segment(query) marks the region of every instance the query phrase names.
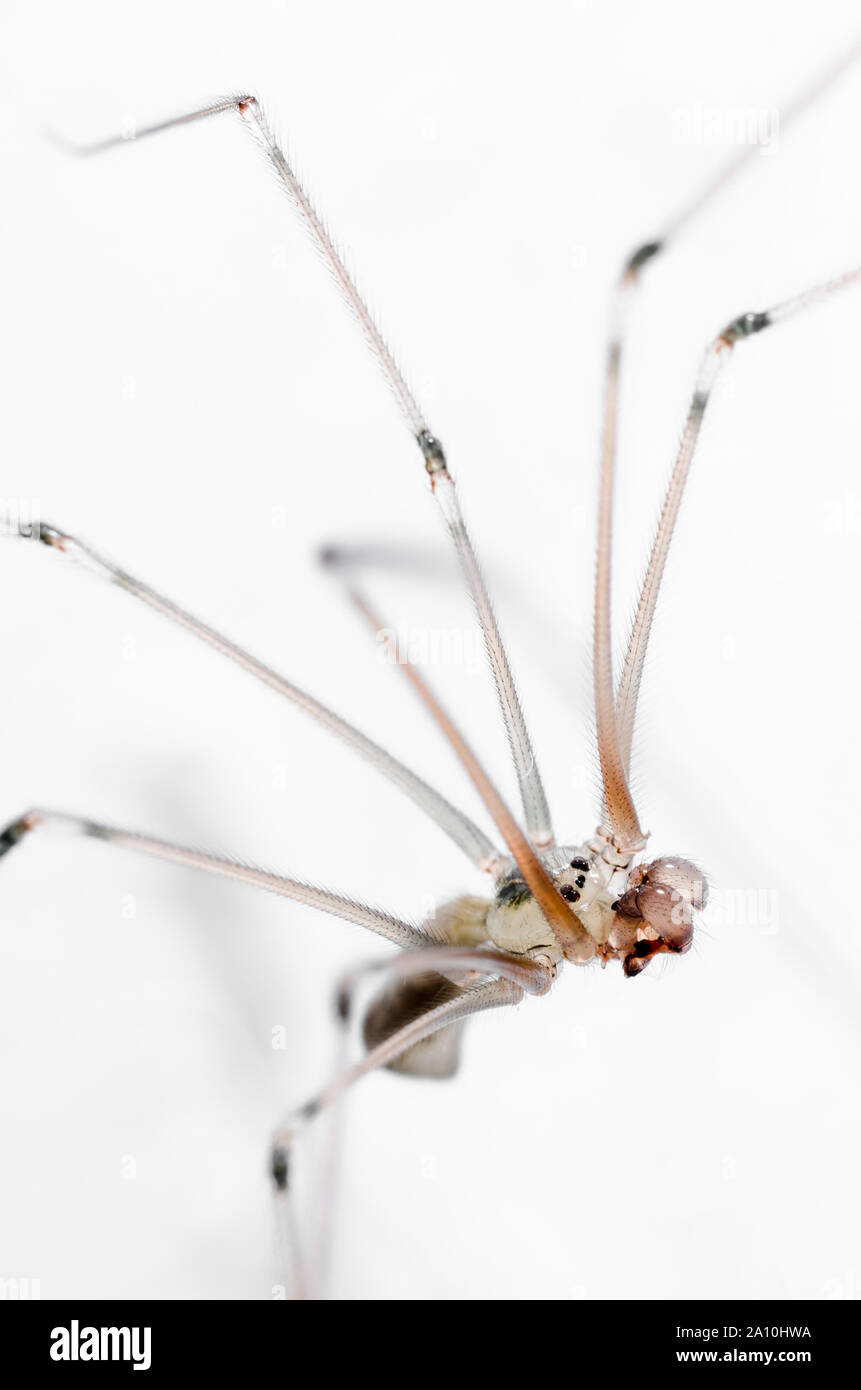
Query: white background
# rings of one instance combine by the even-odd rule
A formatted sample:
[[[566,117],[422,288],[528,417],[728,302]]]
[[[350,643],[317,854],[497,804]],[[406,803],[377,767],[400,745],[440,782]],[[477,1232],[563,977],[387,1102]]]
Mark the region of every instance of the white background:
[[[313,558],[327,540],[396,542],[442,559],[435,583],[376,573],[372,592],[393,619],[434,635],[469,632],[470,610],[451,574],[420,458],[355,327],[238,119],[226,117],[85,162],[63,158],[39,133],[48,125],[85,140],[170,114],[227,90],[256,90],[354,264],[450,459],[502,619],[561,837],[582,841],[597,817],[589,709],[589,641],[598,419],[608,288],[624,254],[663,222],[730,153],[733,117],[772,111],[851,40],[854,4],[683,4],[165,4],[6,5],[2,22],[2,498],[38,500],[43,517],[89,541],[331,703],[483,819],[463,774]],[[339,1298],[857,1297],[861,1291],[858,1219],[857,604],[860,519],[859,291],[740,348],[715,395],[672,555],[645,684],[635,782],[654,851],[689,853],[710,875],[714,900],[693,954],[627,982],[618,970],[566,970],[552,996],[474,1023],[456,1083],[420,1085],[383,1073],[364,1082],[351,1101],[330,1291]],[[355,928],[276,899],[94,843],[43,836],[0,865],[2,1117],[0,1276],[40,1279],[42,1295],[268,1298],[278,1277],[265,1157],[273,1124],[330,1073],[330,990],[342,969],[388,949]],[[0,544],[3,742],[0,820],[41,803],[227,852],[370,899],[408,916],[484,883],[430,822],[301,715],[146,610],[36,546]],[[778,301],[861,261],[861,66],[799,124],[779,137],[645,278],[626,365],[615,593],[620,647],[702,346],[734,314]],[[508,793],[515,796],[489,680],[479,661],[435,663],[430,673]],[[717,112],[719,143],[689,138]],[[759,920],[739,921],[743,895],[759,895]]]

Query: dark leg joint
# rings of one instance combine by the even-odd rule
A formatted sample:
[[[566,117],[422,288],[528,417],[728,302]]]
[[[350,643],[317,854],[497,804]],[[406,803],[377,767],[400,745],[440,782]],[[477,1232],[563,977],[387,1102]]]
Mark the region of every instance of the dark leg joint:
[[[107,827],[95,822],[85,821],[81,821],[80,826],[82,833],[86,836],[110,842],[113,838],[113,833],[110,827]]]
[[[288,1189],[289,1164],[288,1153],[286,1149],[279,1145],[273,1149],[271,1164],[271,1175],[277,1191],[284,1192]]]
[[[63,542],[66,538],[63,533],[56,528],[46,523],[41,523],[38,532],[38,539],[44,544],[50,547],[64,550]]]
[[[428,472],[431,476],[447,471],[447,464],[443,448],[439,440],[434,437],[426,428],[416,436],[417,441],[425,459],[425,465]]]
[[[305,1103],[301,1108],[298,1113],[302,1121],[307,1122],[313,1120],[319,1111],[321,1107],[320,1101],[316,1098],[314,1098]]]
[[[767,312],[748,312],[733,320],[720,335],[720,341],[729,346],[743,338],[748,337],[763,330],[770,325],[771,320]]]
[[[651,260],[663,250],[664,243],[658,240],[645,243],[635,250],[629,258],[624,268],[623,277],[635,277],[646,263]]]
[[[343,549],[333,544],[327,544],[319,548],[317,554],[318,563],[324,568],[334,569],[338,567],[343,563],[344,557]]]
[[[345,983],[339,986],[336,992],[335,999],[335,1011],[338,1021],[345,1025],[348,1023],[351,1011],[351,991],[349,985]]]
[[[5,828],[0,835],[0,857],[16,846],[25,835],[34,828],[35,823],[30,817],[25,816]]]

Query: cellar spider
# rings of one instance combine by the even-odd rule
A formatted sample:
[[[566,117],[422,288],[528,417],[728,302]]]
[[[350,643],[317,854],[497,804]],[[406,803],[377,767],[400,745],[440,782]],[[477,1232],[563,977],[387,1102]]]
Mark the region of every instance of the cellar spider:
[[[433,434],[336,251],[272,136],[256,98],[245,94],[136,133],[139,137],[223,112],[238,111],[303,216],[378,358],[413,436],[476,605],[508,737],[522,802],[522,823],[518,822],[457,727],[410,660],[397,661],[470,776],[496,826],[503,849],[417,775],[334,713],[58,525],[41,525],[37,538],[47,548],[76,561],[186,629],[309,713],[408,794],[493,882],[493,897],[457,899],[440,907],[419,927],[337,894],[242,864],[41,807],[15,817],[0,840],[8,851],[39,826],[55,826],[250,883],[374,930],[401,949],[372,971],[394,977],[364,1019],[368,1052],[280,1125],[273,1144],[272,1172],[289,1228],[289,1158],[297,1136],[314,1116],[332,1107],[350,1085],[378,1066],[396,1066],[419,1075],[449,1075],[455,1067],[460,1024],[473,1013],[515,1004],[526,994],[548,992],[563,963],[617,962],[628,977],[638,976],[657,956],[683,955],[691,946],[695,919],[707,899],[703,875],[690,861],[666,854],[646,860],[646,841],[629,784],[631,746],[643,663],[666,557],[711,388],[738,344],[859,280],[858,268],[773,306],[730,318],[704,353],[618,685],[614,688],[611,654],[610,578],[617,399],[627,309],[646,270],[750,156],[746,150],[662,231],[632,252],[615,287],[611,340],[607,356],[594,622],[594,706],[603,795],[602,819],[591,839],[558,845],[506,653],[460,509],[442,445]],[[783,113],[783,129],[848,65],[853,52]],[[351,574],[347,576],[349,597],[376,632],[385,628]],[[350,974],[337,992],[339,1017],[348,1023],[361,971]],[[341,574],[337,551],[328,557],[334,573]],[[109,139],[92,151],[123,143]]]

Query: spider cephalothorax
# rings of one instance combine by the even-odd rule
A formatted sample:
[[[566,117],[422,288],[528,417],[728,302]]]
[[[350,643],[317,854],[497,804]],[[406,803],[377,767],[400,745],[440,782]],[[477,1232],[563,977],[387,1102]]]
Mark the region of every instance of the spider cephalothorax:
[[[505,953],[545,958],[554,968],[564,961],[578,965],[620,959],[627,977],[638,975],[658,953],[682,954],[691,947],[694,915],[706,905],[707,891],[703,874],[690,860],[667,856],[633,866],[616,853],[599,834],[584,846],[556,846],[540,853],[541,864],[571,911],[573,927],[564,940],[557,936],[512,858],[503,860],[495,877],[495,896],[491,899],[463,896],[443,904],[424,925],[430,937],[467,947],[489,944]]]
[[[581,847],[557,847],[541,854],[543,864],[582,928],[573,943],[558,943],[524,881],[513,864],[501,873],[486,918],[487,938],[501,949],[514,952],[547,950],[556,962],[564,958],[576,964],[621,959],[626,976],[639,975],[652,958],[663,952],[682,954],[690,948],[693,934],[693,914],[705,906],[707,891],[701,871],[687,859],[664,857],[630,868],[607,861],[603,843],[597,840]]]

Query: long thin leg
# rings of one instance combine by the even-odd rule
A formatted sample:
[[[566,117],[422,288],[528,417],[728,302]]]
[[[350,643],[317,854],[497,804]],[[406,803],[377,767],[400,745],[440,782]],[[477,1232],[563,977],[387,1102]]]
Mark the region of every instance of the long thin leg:
[[[374,960],[353,968],[340,978],[335,995],[335,1012],[340,1027],[341,1041],[336,1076],[345,1068],[348,1033],[353,1018],[355,997],[361,984],[371,977],[397,976],[399,980],[429,973],[443,977],[462,990],[473,987],[492,977],[507,981],[527,994],[541,996],[549,992],[556,978],[557,966],[545,955],[538,953],[532,956],[505,952],[496,949],[442,944],[430,944],[425,947],[405,949],[396,955]]]
[[[613,684],[611,617],[611,591],[613,504],[618,391],[621,347],[615,342],[611,345],[607,372],[600,474],[597,560],[593,628],[593,683],[597,742],[603,787],[606,830],[613,847],[624,859],[643,848],[646,843],[629,788],[618,737]]]
[[[617,719],[621,752],[626,766],[629,762],[638,696],[649,636],[659,594],[661,581],[688,474],[695,452],[705,412],[717,377],[736,343],[775,324],[780,323],[861,281],[861,266],[762,312],[747,313],[734,320],[710,343],[703,356],[674,468],[668,486],[631,633],[617,700]]]
[[[545,994],[556,976],[551,963],[489,949],[455,947],[439,943],[406,922],[354,900],[249,865],[60,812],[33,808],[0,833],[0,858],[37,828],[48,826],[130,848],[158,858],[244,882],[364,926],[401,947],[403,952],[381,966],[377,961],[344,979],[338,993],[343,1020],[349,1018],[349,1001],[361,973],[390,971],[405,976],[431,970],[450,972],[470,987],[475,977],[497,976],[490,985],[480,983],[401,1030],[346,1072],[339,1066],[334,1082],[320,1096],[318,1109],[328,1108],[348,1086],[375,1066],[383,1066],[413,1044],[473,1012],[522,999],[524,993]],[[306,1297],[308,1276],[292,1207],[284,1201],[281,1214],[283,1242],[295,1296]],[[272,1162],[278,1189],[286,1188],[286,1145]],[[301,1112],[310,1119],[311,1109],[306,1105]]]
[[[555,842],[550,813],[513,677],[491,603],[460,507],[453,479],[447,468],[441,447],[433,439],[422,441],[434,495],[438,501],[454,544],[475,605],[499,697],[521,795],[527,831],[532,844],[538,849],[547,848]]]
[[[126,847],[165,860],[242,882],[318,909],[365,927],[402,948],[413,948],[433,943],[432,938],[414,926],[390,914],[321,888],[224,857],[196,850],[142,834],[126,831],[81,817],[34,807],[0,832],[0,855],[9,851],[29,833],[42,826],[52,827]]]
[[[750,163],[758,157],[759,146],[752,143],[744,146],[727,161],[665,224],[658,241],[662,250],[672,240]],[[861,56],[861,36],[846,47],[809,83],[780,106],[780,135],[823,96],[830,91]]]
[[[237,110],[263,150],[281,184],[295,204],[380,365],[405,420],[420,447],[433,490],[453,542],[474,601],[494,679],[520,789],[527,830],[532,843],[541,849],[554,843],[550,813],[512,673],[487,590],[466,526],[441,444],[430,431],[422,413],[327,230],[271,132],[259,102],[254,96],[245,95],[223,100],[134,132],[137,139],[233,109]],[[127,142],[123,137],[113,137],[87,147],[76,147],[80,154],[93,154]]]
[[[326,543],[318,550],[317,559],[326,570],[340,574],[374,569],[427,579],[438,585],[456,576],[456,568],[450,564],[449,555],[431,548],[423,550],[413,545],[401,545],[387,541],[370,540],[365,542]]]
[[[361,985],[371,978],[394,976],[399,980],[431,972],[444,977],[462,989],[493,976],[518,984],[526,993],[540,995],[549,991],[556,977],[556,967],[545,959],[525,957],[484,948],[465,948],[457,946],[431,945],[425,948],[410,949],[351,969],[339,982],[334,996],[339,1037],[334,1074],[339,1075],[347,1066],[348,1046],[356,995]],[[325,1281],[331,1209],[334,1202],[341,1123],[340,1107],[333,1106],[330,1113],[328,1130],[323,1139],[323,1156],[320,1162],[315,1206],[316,1220],[299,1276],[307,1290],[321,1290]],[[293,1250],[298,1257],[298,1232],[293,1241]]]
[[[382,636],[393,655],[396,667],[402,671],[461,762],[486,805],[531,891],[563,950],[571,948],[571,958],[576,958],[585,930],[568,907],[492,781],[469,744],[430,688],[420,671],[402,650],[390,629],[385,627],[358,588],[343,575],[348,596],[360,614],[378,636]]]
[[[405,977],[430,971],[443,975],[462,986],[472,986],[479,977],[496,976],[517,985],[524,993],[540,996],[548,992],[555,978],[555,969],[545,957],[540,959],[494,949],[430,943],[424,946],[407,948],[395,955],[365,963],[342,977],[337,994],[337,1013],[345,1021],[350,1018],[353,996],[359,982],[371,975],[384,975],[392,973]]]
[[[361,1059],[338,1074],[315,1096],[290,1115],[276,1136],[275,1152],[292,1139],[298,1129],[340,1099],[349,1088],[371,1071],[387,1065],[407,1049],[430,1037],[441,1029],[476,1013],[521,1002],[524,991],[510,980],[500,979],[470,987],[461,994],[429,1011],[412,1021],[370,1050]]]
[[[299,1253],[295,1217],[290,1187],[292,1155],[297,1138],[311,1120],[336,1106],[348,1089],[364,1076],[394,1060],[410,1047],[432,1036],[444,1028],[476,1013],[519,1003],[523,996],[523,990],[508,980],[495,980],[473,987],[410,1022],[370,1051],[356,1063],[337,1072],[332,1081],[310,1100],[289,1115],[276,1134],[273,1145],[271,1170],[276,1190],[276,1197],[289,1262],[297,1272],[301,1297],[307,1296],[306,1276]]]
[[[314,698],[275,672],[228,639],[84,544],[55,527],[43,524],[39,527],[39,539],[50,548],[73,559],[104,580],[117,586],[191,633],[305,712],[344,742],[409,796],[463,851],[477,867],[487,872],[495,872],[501,856],[483,831],[426,782],[369,738]],[[0,534],[19,534],[16,528],[0,526]]]
[[[45,825],[127,847],[166,860],[244,882],[330,913],[370,929],[403,948],[434,947],[433,939],[408,923],[348,898],[244,864],[139,834],[127,832],[82,818],[34,808],[0,832],[0,856],[10,851],[35,829]],[[294,1297],[305,1298],[307,1276],[292,1206],[281,1210],[282,1238]]]
[[[750,142],[740,149],[714,173],[710,175],[694,195],[666,220],[660,232],[640,245],[626,260],[614,286],[611,317],[611,344],[615,343],[621,356],[632,296],[641,284],[644,269],[674,244],[679,234],[750,164],[758,157],[760,146]],[[780,106],[781,135],[835,86],[845,74],[861,57],[861,37],[858,37],[824,68],[816,78]]]
[[[611,310],[611,330],[605,378],[597,564],[594,622],[594,690],[597,738],[604,793],[604,812],[607,836],[622,851],[635,848],[642,834],[628,784],[631,728],[614,730],[610,584],[612,521],[619,383],[626,328],[632,297],[642,278],[642,272],[713,199],[746,167],[758,150],[749,144],[732,157],[666,224],[659,235],[641,244],[626,261],[614,288]],[[780,112],[783,130],[835,84],[861,54],[861,39],[840,54],[815,81],[796,95]],[[627,688],[630,682],[627,664],[622,687],[626,704],[631,699]],[[635,659],[629,646],[628,662]],[[635,632],[631,639],[632,646],[638,638]]]
[[[284,1200],[280,1191],[276,1186],[275,1196],[276,1218],[279,1229],[291,1301],[304,1301],[315,1296],[313,1291],[318,1285],[309,1267],[303,1248],[294,1203]]]
[[[533,994],[545,994],[554,977],[554,970],[544,962],[490,948],[453,946],[435,939],[431,931],[423,931],[394,916],[332,892],[237,861],[61,812],[34,807],[0,832],[0,857],[16,846],[32,831],[45,826],[123,846],[161,859],[238,880],[364,926],[398,945],[403,953],[392,959],[391,965],[375,963],[363,970],[394,969],[406,975],[425,970],[482,975],[495,974],[516,984],[523,991]]]

